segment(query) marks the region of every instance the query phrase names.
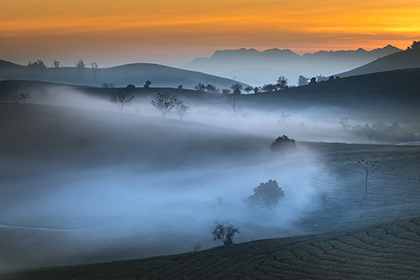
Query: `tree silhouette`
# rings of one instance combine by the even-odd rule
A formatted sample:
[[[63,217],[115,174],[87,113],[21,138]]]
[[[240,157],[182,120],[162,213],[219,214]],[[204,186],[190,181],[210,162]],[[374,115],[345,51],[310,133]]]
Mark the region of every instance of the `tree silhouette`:
[[[238,98],[239,94],[230,93],[230,91],[228,90],[223,90],[222,97],[223,102],[229,105],[232,109],[235,115],[236,116],[240,109]]]
[[[110,98],[110,102],[116,105],[120,111],[124,111],[123,110],[125,107],[130,105],[132,100],[134,99],[134,96],[131,95],[132,90],[131,86],[129,89],[128,85],[126,88],[119,88],[112,94]]]
[[[43,69],[47,68],[43,61],[42,60],[38,60],[34,62],[28,62],[27,66],[28,68],[37,69]]]
[[[233,244],[233,238],[236,233],[240,234],[239,228],[233,227],[235,226],[229,223],[230,222],[222,223],[215,221],[211,232],[213,236],[213,240],[216,241],[222,241],[225,247],[226,246]]]
[[[194,88],[194,90],[199,91],[200,91],[204,92],[206,88],[206,86],[202,83],[201,82],[197,84]]]
[[[377,168],[376,163],[377,165],[377,161],[370,161],[361,156],[360,156],[356,158],[356,160],[361,167],[362,167],[365,172],[365,197],[367,200],[368,196],[368,180],[369,174],[372,174]]]
[[[32,97],[28,94],[20,93],[20,96],[19,101],[20,101],[22,100],[24,104],[26,104],[26,100],[30,99]]]
[[[288,81],[284,76],[280,76],[277,80],[277,84],[276,85],[278,89],[283,90],[288,88],[287,83],[288,85]]]
[[[179,116],[181,121],[183,120],[184,116],[188,113],[189,107],[189,106],[181,101],[176,105],[175,110],[175,112],[174,113]]]
[[[151,101],[151,104],[158,109],[162,113],[162,117],[165,118],[168,113],[169,113],[181,103],[181,102],[177,96],[165,93],[157,93],[159,94],[155,95]]]
[[[76,68],[83,69],[87,66],[86,65],[83,60],[79,59],[75,64]]]
[[[248,86],[243,89],[247,92],[248,95],[254,88],[252,86]]]
[[[287,138],[289,137],[285,135],[282,136],[277,138],[270,146],[271,151],[273,152],[277,152],[284,153],[287,151],[296,149],[296,144],[294,139]]]
[[[150,80],[147,80],[144,85],[144,88],[149,88],[152,83]]]
[[[61,62],[55,59],[53,61],[53,67],[55,68],[59,68],[60,63]]]
[[[241,94],[241,90],[243,89],[242,85],[238,83],[236,83],[232,85],[231,88],[233,92],[234,95],[239,94]]]
[[[271,209],[275,208],[278,204],[280,200],[284,197],[284,193],[282,189],[278,185],[278,183],[274,180],[269,180],[268,182],[262,183],[257,187],[253,189],[254,193],[253,195],[246,198],[246,202],[252,206],[255,207]]]

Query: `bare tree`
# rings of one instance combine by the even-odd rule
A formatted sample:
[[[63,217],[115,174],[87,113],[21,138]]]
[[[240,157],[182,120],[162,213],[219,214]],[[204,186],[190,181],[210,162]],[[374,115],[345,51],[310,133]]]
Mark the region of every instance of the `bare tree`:
[[[365,172],[365,192],[366,200],[368,197],[368,180],[369,174],[372,174],[377,168],[376,163],[377,165],[377,161],[370,161],[361,156],[360,156],[356,158],[356,160],[361,167],[362,167]]]
[[[151,104],[158,109],[162,113],[162,117],[165,118],[167,114],[168,113],[169,113],[181,103],[181,102],[177,96],[165,93],[157,93],[159,94],[155,95],[151,101]]]
[[[20,101],[22,100],[24,104],[26,104],[26,100],[30,99],[32,97],[28,94],[20,93],[21,98],[20,96],[19,101]]]
[[[190,106],[186,104],[181,101],[176,105],[175,110],[175,114],[179,116],[181,121],[182,121],[184,116],[188,113],[189,107]]]
[[[231,92],[227,91],[222,93],[222,98],[223,102],[229,105],[232,109],[236,117],[237,114],[240,110],[240,106],[238,100],[238,98],[239,94],[229,93]]]
[[[92,71],[95,84],[96,83],[98,75],[99,75],[100,69],[99,70],[98,66],[96,62],[92,62],[94,63],[91,63]]]
[[[215,221],[211,232],[213,236],[213,240],[216,241],[222,241],[225,246],[227,246],[233,244],[233,238],[236,233],[240,234],[239,229],[240,228],[233,227],[235,226],[231,224],[227,222],[228,223],[221,223],[217,221]]]
[[[134,96],[131,95],[132,90],[131,89],[127,87],[128,88],[119,88],[112,94],[110,98],[110,102],[114,104],[121,110],[122,112],[125,107],[130,105],[132,100],[134,99]]]

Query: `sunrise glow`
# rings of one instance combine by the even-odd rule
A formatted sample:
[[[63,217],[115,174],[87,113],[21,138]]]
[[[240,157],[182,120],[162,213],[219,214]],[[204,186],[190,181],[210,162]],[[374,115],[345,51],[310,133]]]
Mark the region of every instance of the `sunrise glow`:
[[[418,22],[420,7],[418,0],[401,1],[345,1],[339,2],[330,0],[316,1],[231,0],[222,2],[213,0],[193,1],[172,1],[166,0],[152,1],[120,0],[122,1],[93,0],[51,1],[17,0],[13,1],[0,1],[0,51],[2,59],[23,63],[29,60],[43,59],[47,61],[58,58],[68,65],[79,58],[96,61],[103,65],[109,65],[133,61],[145,61],[179,65],[198,56],[209,56],[218,49],[255,48],[261,50],[272,48],[288,48],[300,54],[322,50],[356,49],[362,47],[369,50],[390,44],[404,49],[420,36],[420,26]]]

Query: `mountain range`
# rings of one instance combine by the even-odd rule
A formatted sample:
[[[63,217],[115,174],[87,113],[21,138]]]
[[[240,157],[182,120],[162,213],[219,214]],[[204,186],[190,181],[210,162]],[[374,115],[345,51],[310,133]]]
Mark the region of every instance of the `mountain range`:
[[[300,74],[308,78],[320,75],[328,76],[347,71],[368,63],[373,61],[378,58],[401,52],[402,50],[391,45],[369,51],[361,48],[356,50],[338,51],[321,51],[313,53],[307,53],[302,56],[288,49],[271,49],[260,52],[254,49],[245,49],[217,51],[209,58],[197,58],[183,66],[186,69],[205,72],[220,76],[239,80],[254,85],[261,85],[275,82],[279,76],[284,76],[289,80],[289,84],[295,84]]]

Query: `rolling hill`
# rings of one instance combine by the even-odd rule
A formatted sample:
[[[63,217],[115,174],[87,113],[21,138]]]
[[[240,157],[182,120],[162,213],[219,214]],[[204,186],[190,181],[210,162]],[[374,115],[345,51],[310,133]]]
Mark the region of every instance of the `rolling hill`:
[[[221,88],[230,88],[236,81],[228,79],[193,71],[184,70],[156,64],[140,63],[130,64],[100,69],[68,67],[52,68],[39,68],[35,67],[31,68],[24,66],[14,64],[6,61],[0,60],[0,80],[33,80],[56,83],[91,86],[101,86],[105,83],[116,86],[125,86],[129,84],[133,84],[141,88],[148,79],[152,82],[151,87],[177,87],[181,85],[185,88],[192,88],[200,82],[205,84],[209,83]]]
[[[420,273],[420,218],[414,218],[350,230],[340,231],[316,235],[303,236],[280,239],[263,240],[233,245],[228,247],[219,247],[204,251],[171,256],[97,264],[40,269],[17,273],[0,275],[0,279],[6,280],[67,279],[216,279],[341,279],[374,279],[391,280],[416,279]]]
[[[345,77],[359,75],[368,74],[378,72],[396,70],[403,69],[416,68],[420,67],[420,42],[414,42],[412,46],[406,50],[402,52],[394,53],[384,57],[375,60],[367,64],[354,69],[350,71],[345,72],[338,74],[341,77]]]

